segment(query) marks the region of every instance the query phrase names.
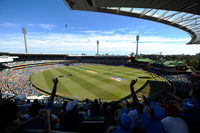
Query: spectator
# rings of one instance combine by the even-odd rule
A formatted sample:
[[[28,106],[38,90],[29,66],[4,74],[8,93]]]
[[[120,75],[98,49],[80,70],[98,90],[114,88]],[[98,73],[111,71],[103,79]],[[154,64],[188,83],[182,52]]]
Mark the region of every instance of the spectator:
[[[191,89],[189,93],[189,96],[192,98],[184,99],[183,101],[183,105],[181,109],[182,115],[184,118],[192,122],[200,122],[200,90],[199,88],[197,89]]]
[[[199,88],[193,89],[194,88],[190,89],[189,94],[190,98],[184,99],[179,98],[181,97],[176,96],[173,94],[169,93],[169,95],[181,103],[182,103],[182,106],[180,108],[181,114],[180,114],[182,119],[184,119],[188,126],[191,133],[195,133],[200,130],[200,126],[199,128],[200,122],[200,90]]]
[[[189,127],[190,132],[193,133],[197,133],[200,129],[199,124],[200,126],[200,90],[199,88],[197,89],[191,89],[191,92],[190,90],[189,94],[191,98],[185,99],[183,100],[183,104],[181,108],[181,113],[182,111],[181,115],[184,120],[185,120]]]
[[[9,100],[5,100],[5,99],[0,101],[0,132],[3,133],[9,133],[16,132],[20,130],[20,124],[17,120],[17,117],[18,111],[17,107],[15,103]]]
[[[184,120],[183,120],[179,117],[180,115],[180,109],[179,111],[178,107],[171,103],[167,103],[165,106],[165,110],[167,114],[167,117],[163,118],[161,121],[164,127],[166,133],[189,133],[188,127]]]
[[[78,113],[77,107],[78,105],[78,101],[72,101],[68,102],[68,103],[66,107],[66,112],[63,113],[61,117],[60,126],[60,130],[63,131],[75,132],[79,130],[81,120],[81,116]]]
[[[115,133],[130,133],[131,129],[131,124],[132,124],[130,119],[127,114],[123,113],[120,115],[120,122],[118,126],[114,129],[111,127],[112,128],[108,129],[108,132]]]
[[[151,101],[150,104],[149,104],[152,109],[153,113],[152,111],[153,114],[151,115],[154,116],[154,119],[159,121],[165,117],[166,117],[166,113],[164,109],[160,106],[159,107],[158,102],[154,101]]]
[[[143,112],[141,115],[141,123],[140,127],[144,129],[147,133],[164,133],[164,129],[162,124],[160,120],[161,115],[159,114],[163,114],[161,109],[153,107],[155,106],[155,104],[152,108],[151,106],[147,108],[147,113]]]
[[[133,111],[129,111],[128,115],[130,119],[132,124],[131,123],[131,128],[138,128],[140,125],[140,118],[138,113],[137,110],[131,110]]]
[[[68,103],[68,101],[64,101],[64,102],[62,106],[62,111],[60,112],[66,112],[66,107]]]
[[[90,107],[90,100],[87,98],[84,103],[83,106],[83,108],[86,112]]]
[[[88,110],[88,115],[92,117],[98,116],[100,112],[98,111],[100,111],[100,107],[99,103],[97,99],[95,99],[91,106],[89,112]]]

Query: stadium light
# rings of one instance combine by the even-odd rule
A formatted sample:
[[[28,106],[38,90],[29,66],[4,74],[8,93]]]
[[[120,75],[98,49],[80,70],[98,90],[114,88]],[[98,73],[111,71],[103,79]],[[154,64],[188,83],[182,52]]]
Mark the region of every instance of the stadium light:
[[[99,40],[97,40],[97,54],[95,55],[99,55]]]
[[[136,48],[136,57],[138,57],[138,45],[139,39],[139,35],[137,35],[136,38],[137,43]]]
[[[24,35],[24,39],[25,47],[25,53],[28,53],[27,48],[26,36],[27,32],[26,28],[22,27],[22,31]]]

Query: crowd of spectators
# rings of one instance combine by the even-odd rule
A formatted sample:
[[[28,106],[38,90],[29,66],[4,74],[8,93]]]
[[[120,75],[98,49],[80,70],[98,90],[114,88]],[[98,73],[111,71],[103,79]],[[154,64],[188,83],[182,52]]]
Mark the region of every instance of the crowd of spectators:
[[[7,69],[0,71],[0,84],[1,92],[4,94],[16,95],[20,97],[34,96],[38,96],[42,94],[41,93],[35,89],[34,88],[34,87],[30,85],[29,81],[30,75],[36,72],[47,70],[53,68],[61,67],[64,65],[60,64],[55,64],[57,65],[52,65],[40,66],[28,68],[15,70],[9,69]]]
[[[188,97],[188,93],[192,87],[193,89],[194,87],[194,83],[192,80],[191,74],[190,73],[186,74],[166,74],[159,71],[158,71],[151,69],[149,71],[163,77],[164,78],[169,81],[171,85],[171,89],[169,91],[182,98],[184,98]],[[195,86],[196,86],[200,85],[200,84],[197,84]],[[195,81],[195,83],[197,83],[197,81]]]
[[[35,100],[31,104],[28,100],[23,109],[11,98],[2,98],[1,94],[5,93],[25,97],[33,95],[41,95],[41,93],[30,86],[28,81],[30,75],[36,72],[59,67],[63,65],[49,65],[47,66],[40,66],[16,70],[6,70],[0,71],[0,86],[1,90],[0,95],[0,132],[4,133],[23,132],[34,132],[38,131],[49,132],[53,129],[55,131],[93,133],[101,133],[105,132],[110,133],[198,133],[200,130],[200,89],[198,85],[196,86],[190,81],[188,75],[162,75],[172,83],[172,90],[168,91],[169,98],[164,101],[150,101],[144,97],[140,103],[136,104],[137,99],[133,99],[130,101],[121,101],[103,102],[99,99],[91,100],[87,99],[83,101],[74,100],[72,101],[62,101],[64,104],[55,110],[55,106],[54,102],[50,100],[44,103],[41,103]]]
[[[35,64],[39,63],[52,62],[61,61],[59,60],[39,60],[35,61],[25,61],[11,62],[4,63],[1,65],[7,66],[7,67],[19,65],[26,64]]]
[[[119,102],[114,101],[112,102],[103,102],[99,99],[95,99],[94,101],[87,99],[83,101],[74,100],[72,101],[65,101],[58,111],[54,111],[54,105],[52,100],[45,104],[41,104],[36,100],[32,103],[27,103],[29,105],[27,110],[19,111],[16,104],[10,100],[2,99],[0,101],[0,132],[27,132],[31,130],[50,132],[50,130],[58,131],[71,132],[82,132],[87,133],[92,132],[101,133],[105,132],[110,133],[197,133],[200,131],[199,127],[200,119],[200,91],[199,87],[189,91],[189,97],[186,99],[182,99],[178,97],[173,94],[170,94],[171,99],[166,101],[149,101],[144,97],[143,101],[139,103],[140,109],[136,104],[136,100],[131,101]]]
[[[191,88],[193,88],[193,86],[190,79],[190,74],[182,74],[178,75],[167,75],[163,77],[165,78],[171,83],[172,87],[171,91],[175,94],[179,96],[180,97],[184,98],[188,97],[188,93]]]

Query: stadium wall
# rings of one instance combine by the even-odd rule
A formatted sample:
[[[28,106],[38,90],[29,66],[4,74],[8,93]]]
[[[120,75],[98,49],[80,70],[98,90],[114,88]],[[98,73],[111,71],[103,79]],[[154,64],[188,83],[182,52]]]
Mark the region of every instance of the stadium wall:
[[[118,65],[123,65],[127,63],[128,61],[128,56],[71,56],[63,54],[30,54],[12,53],[0,53],[0,57],[1,55],[14,56],[18,56],[18,58],[13,60],[16,61],[29,61],[46,60],[75,60],[80,63],[92,63],[101,64]]]

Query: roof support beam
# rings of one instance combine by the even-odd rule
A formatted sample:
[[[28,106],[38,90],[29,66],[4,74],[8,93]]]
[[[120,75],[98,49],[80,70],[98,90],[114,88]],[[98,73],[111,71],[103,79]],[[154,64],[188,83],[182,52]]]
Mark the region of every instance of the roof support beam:
[[[148,9],[141,17],[144,15],[145,15],[153,10],[154,9]]]
[[[119,12],[121,7],[120,6],[117,10],[117,15]]]
[[[193,29],[200,28],[200,25],[195,25],[197,26],[188,26],[188,28]]]
[[[176,21],[182,18],[188,14],[186,13],[184,14],[183,15],[178,17],[172,21],[172,23],[176,23]]]
[[[154,13],[153,11],[150,16],[153,16],[158,10],[159,9],[154,9]]]
[[[177,12],[176,13],[163,17],[163,19],[168,20],[173,17],[181,13]]]
[[[142,17],[148,9],[146,8],[144,9],[143,10],[140,14],[141,14],[140,17]]]
[[[131,8],[130,13],[132,12],[134,8]]]
[[[194,17],[195,15],[192,15],[185,18],[182,18],[182,20],[179,21],[177,21],[177,23],[180,23],[185,21],[190,21],[190,20],[193,20],[193,18],[192,17]],[[191,17],[192,19],[190,19]],[[199,18],[199,17],[198,18]],[[195,18],[194,19],[195,19]]]
[[[197,24],[193,24],[185,25],[185,27],[192,26],[200,25],[200,23],[195,23]]]
[[[164,15],[168,13],[170,11],[165,11],[158,17],[158,21],[160,21]]]

